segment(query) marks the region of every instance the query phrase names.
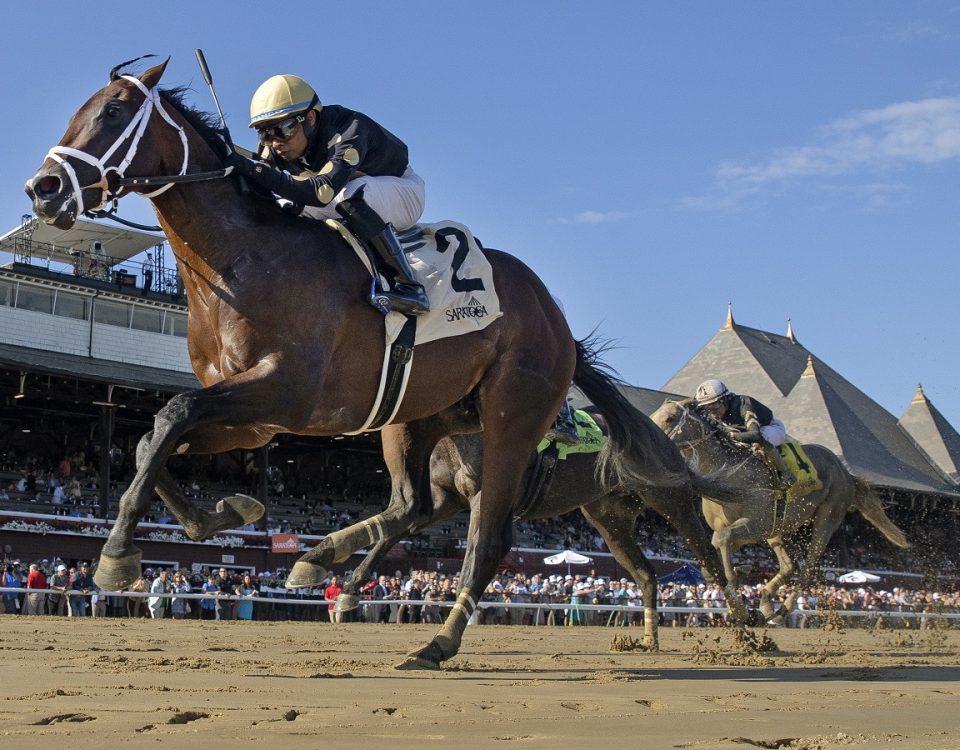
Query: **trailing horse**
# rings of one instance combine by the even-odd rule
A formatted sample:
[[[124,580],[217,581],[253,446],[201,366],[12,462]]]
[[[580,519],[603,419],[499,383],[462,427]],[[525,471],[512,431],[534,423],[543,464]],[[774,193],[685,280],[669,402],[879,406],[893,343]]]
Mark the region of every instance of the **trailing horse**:
[[[806,444],[802,447],[816,469],[823,487],[800,498],[787,500],[772,469],[748,448],[732,440],[714,427],[713,421],[690,403],[667,400],[651,417],[679,447],[692,467],[700,471],[724,472],[729,486],[740,488],[740,498],[733,502],[704,494],[702,505],[707,524],[714,530],[713,544],[719,549],[727,579],[735,585],[737,580],[731,556],[738,548],[766,540],[776,555],[779,565],[778,573],[763,585],[760,610],[769,620],[783,613],[774,611],[771,596],[794,574],[795,566],[785,544],[808,522],[812,527],[801,575],[801,585],[810,585],[818,574],[820,557],[849,510],[856,509],[892,543],[905,548],[910,546],[903,532],[890,520],[878,498],[865,483],[851,474],[832,451],[820,445]],[[783,610],[789,612],[796,596],[794,592],[784,604]]]
[[[733,618],[741,624],[747,624],[750,616],[733,587],[728,585],[719,555],[710,543],[709,534],[699,511],[700,496],[688,485],[652,487],[641,467],[625,467],[626,458],[613,438],[606,441],[600,453],[572,453],[545,470],[535,454],[531,458],[523,484],[528,490],[516,513],[515,521],[555,517],[579,508],[586,519],[601,535],[615,558],[629,573],[641,591],[644,608],[644,646],[652,650],[658,649],[657,620],[657,580],[655,570],[636,541],[635,530],[638,517],[647,506],[659,513],[677,529],[710,578],[723,586]],[[438,523],[464,511],[475,512],[481,500],[480,491],[483,473],[482,442],[479,435],[460,435],[440,440],[431,457],[431,479],[434,510],[430,523]],[[353,571],[337,600],[336,609],[341,612],[356,610],[360,602],[359,591],[379,567],[387,553],[403,535],[381,539]],[[607,485],[602,481],[603,467],[618,464],[617,478]],[[652,450],[664,450],[671,458],[675,453],[674,446],[657,443]],[[606,420],[598,414],[596,422],[606,429]]]

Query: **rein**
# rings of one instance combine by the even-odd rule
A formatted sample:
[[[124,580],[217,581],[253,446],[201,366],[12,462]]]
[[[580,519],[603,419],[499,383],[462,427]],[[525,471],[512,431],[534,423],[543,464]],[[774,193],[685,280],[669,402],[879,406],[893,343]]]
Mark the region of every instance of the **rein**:
[[[168,113],[164,107],[157,87],[148,90],[135,76],[123,75],[123,79],[134,84],[144,95],[144,101],[124,131],[99,159],[79,149],[57,145],[49,150],[47,156],[61,165],[71,182],[77,203],[77,215],[84,214],[99,218],[108,218],[131,227],[156,230],[161,227],[149,227],[124,220],[115,215],[118,198],[127,187],[146,187],[161,185],[158,189],[141,195],[147,198],[155,198],[176,184],[212,180],[229,176],[234,171],[232,167],[211,171],[188,174],[189,146],[185,130]],[[125,177],[126,170],[134,159],[154,108],[164,120],[177,131],[183,148],[183,158],[179,174],[145,177]],[[68,160],[72,157],[96,168],[99,173],[99,181],[80,187],[76,172]],[[88,208],[83,205],[82,191],[91,188],[100,188],[101,200],[99,204]],[[121,162],[116,166],[105,166],[123,142],[132,136],[132,140]],[[109,212],[102,209],[111,200],[114,206]]]
[[[685,425],[688,420],[689,412],[687,407],[681,407],[681,419],[666,433],[668,437],[676,442],[678,446],[684,445],[688,446],[692,449],[697,445],[707,440],[712,437],[711,433],[704,429],[702,425],[695,420],[692,420],[701,427],[701,433],[699,437],[692,439],[673,440],[675,437]]]

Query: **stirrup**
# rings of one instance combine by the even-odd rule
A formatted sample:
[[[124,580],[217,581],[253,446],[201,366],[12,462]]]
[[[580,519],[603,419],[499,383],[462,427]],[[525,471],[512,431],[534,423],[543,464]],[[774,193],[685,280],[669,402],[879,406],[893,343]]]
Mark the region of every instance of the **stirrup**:
[[[368,300],[381,314],[385,315],[391,311],[395,311],[407,315],[418,316],[428,313],[430,309],[429,301],[422,287],[418,286],[396,284],[393,291],[384,291],[374,280],[371,284],[371,288]]]

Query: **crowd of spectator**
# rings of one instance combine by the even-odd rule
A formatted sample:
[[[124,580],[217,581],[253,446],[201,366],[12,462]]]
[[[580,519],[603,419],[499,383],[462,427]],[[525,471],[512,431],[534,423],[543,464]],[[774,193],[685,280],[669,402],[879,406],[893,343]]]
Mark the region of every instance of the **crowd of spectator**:
[[[22,593],[5,593],[1,600],[7,613],[77,616],[137,616],[221,619],[338,619],[331,606],[316,603],[336,598],[341,581],[330,581],[321,589],[291,592],[283,588],[284,569],[253,574],[222,569],[163,570],[146,568],[131,590],[144,594],[142,598],[122,597],[95,589],[89,566],[57,559],[29,562],[5,561],[4,585],[20,588]],[[643,622],[643,596],[633,581],[595,576],[500,573],[485,591],[474,620],[479,623],[576,625],[597,624],[636,626]],[[77,450],[54,461],[9,452],[0,454],[0,511],[14,501],[35,506],[50,530],[56,530],[59,516],[81,520],[72,530],[101,536],[108,528],[100,509],[99,458]],[[386,486],[367,480],[361,472],[348,472],[342,483],[302,481],[271,466],[267,476],[272,509],[267,533],[288,532],[318,536],[350,525],[383,506]],[[364,588],[364,598],[390,603],[360,607],[361,619],[398,622],[438,622],[444,615],[444,603],[453,603],[459,583],[457,576],[414,570],[405,575],[379,576]],[[915,612],[958,611],[958,593],[824,587],[801,592],[790,624],[807,625],[817,609]],[[534,547],[606,553],[604,541],[578,511],[558,518],[517,524],[517,538]],[[658,588],[658,604],[660,608],[715,609],[719,612],[660,613],[660,621],[667,626],[706,626],[724,623],[724,596],[719,587],[702,584],[664,584]],[[646,556],[675,559],[691,558],[682,537],[652,512],[638,525],[637,539]],[[179,477],[183,494],[201,504],[213,502],[238,487],[199,481],[190,470]],[[766,546],[756,545],[740,551],[733,562],[765,573],[775,569],[776,562]],[[144,521],[170,527],[170,531],[150,531],[149,538],[166,533],[170,541],[177,541],[182,530],[159,501],[155,501]],[[423,535],[406,540],[412,552],[429,550],[432,542]],[[108,489],[109,505],[115,508],[125,484],[115,480]],[[745,586],[742,593],[754,605],[758,596],[757,586]],[[879,568],[877,553],[864,548],[863,556]],[[225,546],[246,544],[244,538],[218,539]],[[123,455],[110,456],[122,477]],[[257,479],[253,475],[241,489],[252,493]],[[615,611],[596,611],[587,605],[614,605]],[[27,522],[16,519],[6,522],[6,528]],[[837,547],[828,550],[827,559],[837,556]],[[779,594],[784,599],[791,589],[784,587]],[[858,559],[845,561],[856,568]]]
[[[2,587],[16,590],[3,592],[0,602],[6,614],[229,620],[358,620],[387,623],[439,623],[444,619],[459,587],[459,576],[436,571],[415,570],[375,576],[361,588],[361,608],[355,613],[341,618],[332,605],[342,590],[340,577],[334,575],[318,589],[288,591],[283,586],[287,570],[253,572],[224,569],[183,570],[148,567],[129,590],[142,596],[121,596],[100,590],[93,581],[93,567],[83,560],[72,567],[58,559],[28,563],[5,561]],[[484,592],[473,622],[480,624],[512,624],[558,626],[642,626],[645,613],[643,594],[634,581],[581,574],[534,574],[499,572]],[[796,605],[785,624],[803,628],[817,624],[830,612],[912,613],[919,619],[899,618],[891,625],[928,626],[934,621],[926,615],[960,613],[960,590],[944,592],[896,587],[886,589],[826,585],[798,591],[784,585],[776,596],[781,602],[796,592]],[[661,627],[713,627],[727,624],[725,595],[716,584],[671,582],[658,585],[656,603]],[[759,605],[760,585],[744,586],[739,591],[751,607]]]

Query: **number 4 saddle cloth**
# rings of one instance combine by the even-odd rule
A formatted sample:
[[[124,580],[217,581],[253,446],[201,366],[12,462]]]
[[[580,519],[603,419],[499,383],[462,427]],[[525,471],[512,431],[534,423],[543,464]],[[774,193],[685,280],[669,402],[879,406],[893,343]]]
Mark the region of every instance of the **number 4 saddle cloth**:
[[[809,458],[800,443],[789,438],[777,448],[787,466],[797,479],[796,483],[789,488],[786,494],[786,499],[790,501],[798,499],[823,488],[823,484],[819,477],[815,466]]]

